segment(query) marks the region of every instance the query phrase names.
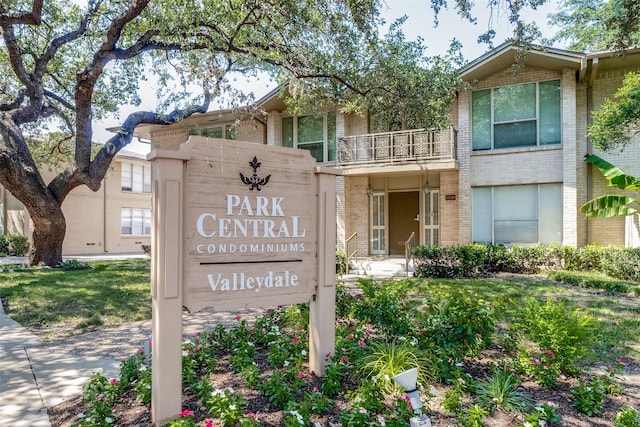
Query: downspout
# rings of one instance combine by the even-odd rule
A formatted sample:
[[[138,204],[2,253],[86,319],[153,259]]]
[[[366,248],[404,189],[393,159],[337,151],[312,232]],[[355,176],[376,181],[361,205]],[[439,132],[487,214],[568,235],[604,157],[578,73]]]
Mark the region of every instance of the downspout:
[[[592,112],[594,107],[593,98],[593,88],[597,75],[599,60],[598,56],[592,59],[592,65],[587,86],[587,126],[593,123]],[[592,200],[593,197],[592,166],[587,164],[587,173],[586,177],[587,181],[587,200]],[[591,139],[587,132],[586,136],[587,140],[587,154],[593,154],[593,148]],[[588,244],[591,240],[591,229],[592,225],[591,222],[587,222],[587,233],[586,238]]]

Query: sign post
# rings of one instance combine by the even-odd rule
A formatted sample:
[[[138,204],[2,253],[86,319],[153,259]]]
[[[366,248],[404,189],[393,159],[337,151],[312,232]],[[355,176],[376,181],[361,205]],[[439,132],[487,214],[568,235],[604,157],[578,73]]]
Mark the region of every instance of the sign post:
[[[335,351],[335,180],[336,170],[318,167],[308,151],[193,136],[179,151],[155,151],[151,153],[153,185],[152,248],[152,296],[153,302],[152,369],[152,421],[158,423],[177,416],[181,409],[181,318],[183,305],[191,312],[209,308],[220,311],[298,303],[310,303],[310,370],[320,375],[324,372],[325,355]]]

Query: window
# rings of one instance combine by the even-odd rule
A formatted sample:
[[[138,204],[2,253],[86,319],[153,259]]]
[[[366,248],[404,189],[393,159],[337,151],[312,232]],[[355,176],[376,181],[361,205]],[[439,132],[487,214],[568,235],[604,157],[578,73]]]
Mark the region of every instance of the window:
[[[562,184],[541,184],[539,185],[524,185],[489,187],[477,187],[472,189],[472,241],[480,243],[505,244],[541,244],[562,243]]]
[[[483,150],[514,147],[561,144],[560,80],[542,82],[508,86],[491,89],[479,90],[472,92],[472,144],[473,150]]]
[[[205,137],[225,139],[234,140],[236,139],[236,130],[235,126],[229,125],[221,125],[223,126],[209,127],[195,127],[189,128],[189,135],[197,135]]]
[[[151,170],[150,165],[145,165],[123,162],[121,165],[121,187],[122,191],[149,193],[151,192]]]
[[[151,234],[151,211],[148,209],[139,209],[123,208],[121,211],[121,234],[124,236],[147,236]]]
[[[335,161],[336,151],[336,113],[332,111],[312,115],[287,117],[282,119],[282,146],[309,150],[314,158],[319,162],[324,162]]]

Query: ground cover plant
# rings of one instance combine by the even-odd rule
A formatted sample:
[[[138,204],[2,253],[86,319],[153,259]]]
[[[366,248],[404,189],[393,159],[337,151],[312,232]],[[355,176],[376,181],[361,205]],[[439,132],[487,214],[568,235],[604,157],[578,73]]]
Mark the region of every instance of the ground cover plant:
[[[382,282],[365,279],[349,286],[338,285],[336,354],[327,355],[329,365],[323,378],[309,374],[306,365],[308,308],[303,305],[276,308],[256,318],[239,318],[231,330],[220,326],[183,343],[183,384],[184,410],[172,426],[219,425],[263,426],[278,425],[291,426],[320,424],[326,426],[406,425],[412,412],[401,390],[390,379],[394,374],[413,367],[419,367],[421,396],[435,426],[549,426],[632,425],[637,415],[639,389],[624,378],[639,368],[632,347],[637,346],[639,324],[632,324],[631,336],[619,332],[603,340],[601,331],[614,331],[640,312],[640,302],[636,297],[588,293],[582,288],[567,287],[535,277],[512,277],[468,280],[406,280]],[[94,378],[81,398],[64,403],[50,412],[54,425],[150,425],[148,406],[151,368],[141,352],[123,362],[120,378]],[[625,299],[626,305],[616,304],[616,297]]]

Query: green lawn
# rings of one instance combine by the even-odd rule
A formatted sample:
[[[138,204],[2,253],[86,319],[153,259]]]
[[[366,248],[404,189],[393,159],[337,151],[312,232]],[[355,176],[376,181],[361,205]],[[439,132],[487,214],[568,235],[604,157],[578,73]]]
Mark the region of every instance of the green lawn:
[[[132,259],[130,260],[93,262],[89,264],[92,268],[84,270],[67,270],[43,268],[4,270],[0,272],[0,296],[5,302],[5,311],[12,318],[21,324],[46,338],[56,335],[70,335],[151,318],[150,277],[149,259]]]
[[[132,259],[132,260],[92,262],[89,270],[28,269],[0,272],[0,296],[5,302],[7,315],[45,338],[55,336],[76,334],[151,318],[149,259]],[[611,360],[630,353],[640,354],[640,298],[632,293],[623,294],[563,284],[540,275],[534,276],[506,275],[492,278],[463,280],[426,279],[414,280],[414,298],[419,299],[421,290],[427,287],[450,286],[475,292],[481,298],[492,302],[500,309],[508,311],[509,307],[518,307],[525,298],[532,297],[543,299],[550,297],[564,300],[567,305],[597,319],[600,336],[596,350],[596,358]],[[606,284],[609,279],[615,285],[616,280],[598,276],[598,281]]]

